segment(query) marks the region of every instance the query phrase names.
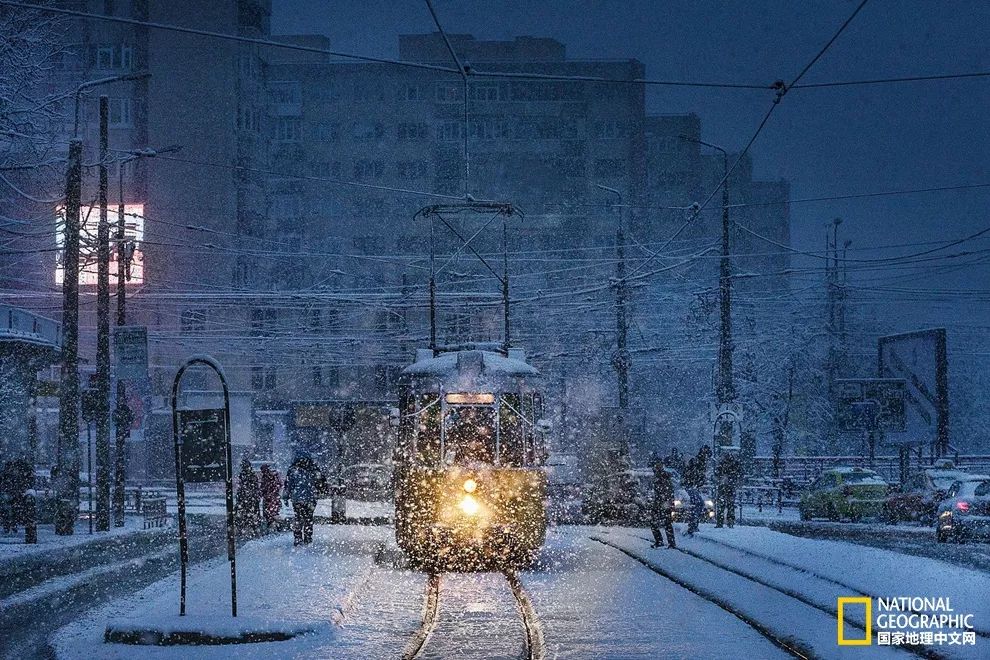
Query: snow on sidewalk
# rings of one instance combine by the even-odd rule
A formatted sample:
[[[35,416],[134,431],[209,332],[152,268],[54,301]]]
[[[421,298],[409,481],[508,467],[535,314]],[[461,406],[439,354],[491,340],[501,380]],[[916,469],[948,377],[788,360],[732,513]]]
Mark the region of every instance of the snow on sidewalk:
[[[662,548],[650,549],[650,541],[640,537],[650,533],[646,530],[600,530],[594,535],[623,549],[678,580],[703,593],[715,596],[727,605],[770,630],[775,636],[785,640],[793,640],[800,646],[810,650],[817,658],[864,658],[861,647],[838,646],[836,638],[837,622],[836,618],[800,600],[684,553]],[[915,657],[907,651],[893,647],[874,646],[870,648],[869,658],[904,658]]]
[[[334,656],[343,628],[330,623],[344,618],[341,609],[373,570],[376,552],[392,533],[389,528],[318,527],[312,546],[293,548],[290,535],[280,535],[249,542],[238,551],[238,613],[253,624],[290,628],[309,625],[318,632],[285,641],[230,646],[154,647],[104,643],[104,632],[109,621],[145,626],[150,623],[163,627],[174,625],[178,608],[179,579],[176,573],[125,598],[95,610],[58,631],[50,641],[59,659],[68,660],[139,658],[146,660],[169,658],[217,659],[230,657],[235,651],[238,658],[257,659]],[[197,619],[203,632],[231,628],[229,563],[223,557],[190,567],[187,589],[187,623]]]

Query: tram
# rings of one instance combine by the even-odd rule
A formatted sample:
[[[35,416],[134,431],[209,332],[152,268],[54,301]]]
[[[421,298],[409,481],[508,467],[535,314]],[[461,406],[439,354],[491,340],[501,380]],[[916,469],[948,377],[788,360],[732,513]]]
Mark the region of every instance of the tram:
[[[540,422],[542,404],[539,371],[526,362],[523,350],[495,344],[470,344],[417,351],[417,360],[403,370],[400,382],[400,414],[395,466],[395,530],[397,542],[416,567],[431,571],[452,570],[507,570],[531,564],[546,537],[546,504],[545,444]]]

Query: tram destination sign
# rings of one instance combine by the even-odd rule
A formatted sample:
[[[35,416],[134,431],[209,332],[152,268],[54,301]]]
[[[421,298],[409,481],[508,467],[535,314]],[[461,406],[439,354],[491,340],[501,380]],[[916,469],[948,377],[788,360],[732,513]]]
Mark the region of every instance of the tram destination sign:
[[[225,412],[223,408],[213,409],[177,410],[180,443],[183,480],[188,483],[221,482],[226,480],[226,449]]]

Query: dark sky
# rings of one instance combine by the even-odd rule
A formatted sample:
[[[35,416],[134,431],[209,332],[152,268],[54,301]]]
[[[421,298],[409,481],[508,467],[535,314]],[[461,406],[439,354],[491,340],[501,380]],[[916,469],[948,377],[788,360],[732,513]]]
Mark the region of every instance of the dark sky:
[[[636,58],[645,63],[649,78],[760,83],[792,79],[848,17],[860,0],[649,1],[479,0],[434,0],[446,30],[506,40],[518,35],[551,36],[565,43],[571,58]],[[752,149],[757,177],[790,179],[794,198],[906,188],[990,182],[990,132],[985,121],[990,105],[990,78],[791,91]],[[990,70],[990,3],[967,1],[871,0],[802,82],[811,82]],[[845,219],[842,229],[856,248],[958,238],[990,225],[990,189],[880,199],[791,205],[793,245],[820,250],[825,223],[837,214]],[[321,33],[331,38],[335,50],[397,57],[397,34],[434,30],[424,1],[348,0],[274,0],[273,32]],[[723,91],[653,87],[648,90],[648,111],[659,113],[695,112],[701,116],[705,139],[738,151],[748,140],[774,97],[771,91]],[[867,272],[859,277],[915,273],[906,284],[921,287],[983,287],[988,270],[967,268],[934,277],[914,271]],[[990,248],[988,240],[965,244],[972,249]],[[920,249],[906,247],[884,251],[884,256]],[[878,256],[870,251],[853,253],[859,257]]]

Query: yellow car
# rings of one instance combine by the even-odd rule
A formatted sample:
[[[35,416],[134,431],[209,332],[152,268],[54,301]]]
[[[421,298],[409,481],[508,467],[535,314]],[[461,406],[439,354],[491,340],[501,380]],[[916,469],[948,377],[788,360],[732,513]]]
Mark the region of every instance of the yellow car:
[[[823,517],[833,521],[848,519],[855,522],[863,518],[880,516],[890,488],[888,483],[878,474],[872,470],[855,467],[836,467],[824,471],[809,487],[802,495],[799,505],[800,520],[810,520],[817,517]]]

